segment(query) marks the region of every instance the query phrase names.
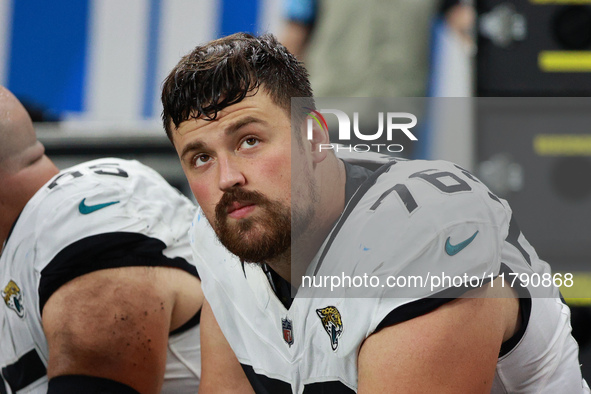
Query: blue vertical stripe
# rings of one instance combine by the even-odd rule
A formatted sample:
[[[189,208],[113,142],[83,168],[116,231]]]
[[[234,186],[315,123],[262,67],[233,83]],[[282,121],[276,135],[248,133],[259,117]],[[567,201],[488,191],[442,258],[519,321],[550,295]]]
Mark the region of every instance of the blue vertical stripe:
[[[441,48],[443,44],[442,43],[446,28],[446,21],[440,17],[433,19],[430,30],[430,43],[429,66],[429,71],[427,87],[427,97],[437,97],[440,93],[439,88],[441,76],[436,72],[441,71],[442,56],[442,52]]]
[[[429,71],[426,97],[438,97],[441,92],[439,88],[441,75],[441,64],[442,58],[441,49],[443,33],[446,28],[445,21],[441,18],[435,18],[430,28],[430,46]],[[436,109],[437,107],[435,99],[426,99],[426,113],[425,120],[423,127],[419,128],[420,135],[419,139],[416,143],[415,149],[412,155],[411,159],[435,159],[433,156],[434,143],[433,132],[434,124],[433,120],[436,115]]]
[[[158,42],[160,27],[160,20],[161,0],[149,0],[149,10],[148,33],[145,80],[142,115],[146,118],[150,118],[154,116],[154,96],[159,88],[159,85],[156,79],[159,51],[158,50]]]
[[[34,100],[35,104],[40,105],[57,114],[67,111],[83,111],[83,92],[86,70],[89,0],[25,0],[13,2],[12,28],[7,85],[19,98],[26,100]]]
[[[257,32],[258,28],[257,24],[258,20],[259,6],[259,0],[220,0],[221,18],[219,32],[219,36],[224,36],[238,32],[248,32],[254,34]]]

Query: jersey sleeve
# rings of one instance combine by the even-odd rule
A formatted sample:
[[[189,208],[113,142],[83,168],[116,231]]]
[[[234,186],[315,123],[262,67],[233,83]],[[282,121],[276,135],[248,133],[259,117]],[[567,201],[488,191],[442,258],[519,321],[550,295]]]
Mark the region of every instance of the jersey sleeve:
[[[194,275],[198,275],[190,257],[190,248],[186,234],[195,209],[192,203],[164,181],[157,173],[139,163],[113,159],[102,159],[75,167],[62,173],[45,187],[43,198],[35,208],[36,221],[35,236],[37,240],[37,269],[41,276],[39,288],[40,311],[52,293],[65,283],[77,277],[97,270],[130,266],[168,266],[182,269]]]
[[[505,202],[490,193],[484,185],[464,170],[448,162],[405,161],[384,167],[372,176],[358,191],[340,219],[343,223],[337,234],[329,236],[329,251],[321,262],[316,275],[343,278],[345,286],[340,291],[346,298],[365,298],[371,314],[366,321],[368,333],[427,313],[472,289],[490,281],[499,273],[503,242],[507,235],[510,210]],[[348,278],[367,278],[348,284]]]

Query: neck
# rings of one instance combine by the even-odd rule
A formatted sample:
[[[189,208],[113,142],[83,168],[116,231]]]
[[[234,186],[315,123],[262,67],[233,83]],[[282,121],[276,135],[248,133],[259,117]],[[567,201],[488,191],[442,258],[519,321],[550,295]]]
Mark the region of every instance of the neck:
[[[265,261],[266,264],[270,267],[280,276],[284,279],[291,283],[291,279],[292,269],[291,270],[292,253],[291,252],[292,248],[290,247],[286,251],[276,258]]]
[[[4,244],[8,237],[10,230],[12,227],[18,216],[18,213],[16,216],[6,212],[1,212],[0,227],[0,253],[1,255],[4,245]],[[0,204],[1,206],[1,201]]]
[[[293,240],[291,248],[279,257],[267,263],[275,272],[296,288],[300,286],[303,276],[335,224],[344,209],[345,203],[345,195],[346,173],[344,165],[338,158],[332,156],[333,160],[327,162],[327,168],[324,175],[320,177],[318,185],[319,191],[319,200],[316,206],[315,214],[305,230]]]
[[[57,168],[47,156],[43,155],[40,159],[29,165],[19,169],[8,171],[0,167],[0,182],[3,186],[0,190],[0,240],[4,242],[17,219],[29,201],[43,185],[59,172]]]

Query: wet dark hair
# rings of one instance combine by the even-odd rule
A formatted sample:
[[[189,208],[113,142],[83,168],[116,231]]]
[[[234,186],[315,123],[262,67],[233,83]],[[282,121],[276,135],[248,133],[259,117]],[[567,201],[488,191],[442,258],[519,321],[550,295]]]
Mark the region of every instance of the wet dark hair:
[[[193,51],[181,59],[164,81],[161,98],[163,106],[162,119],[168,137],[172,142],[172,123],[176,128],[185,120],[202,118],[208,120],[215,120],[219,111],[257,93],[262,88],[276,104],[291,114],[291,97],[309,97],[308,108],[315,108],[307,70],[273,35],[267,34],[257,37],[243,33],[237,33],[196,47]]]

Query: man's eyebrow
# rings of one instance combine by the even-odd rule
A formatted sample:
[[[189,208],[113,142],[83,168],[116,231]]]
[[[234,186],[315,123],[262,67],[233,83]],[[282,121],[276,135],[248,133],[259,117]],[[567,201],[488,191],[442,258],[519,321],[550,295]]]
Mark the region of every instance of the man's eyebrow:
[[[263,125],[267,124],[268,123],[258,118],[252,116],[248,116],[246,117],[241,119],[234,123],[229,125],[225,130],[225,134],[229,136],[230,135],[236,132],[241,128],[249,124],[254,123],[259,123]]]
[[[229,136],[236,132],[241,128],[249,124],[254,123],[258,123],[264,125],[268,123],[256,117],[248,116],[243,118],[228,126],[224,131],[225,134]],[[193,151],[206,149],[206,144],[200,141],[195,141],[186,145],[182,150],[180,157],[183,159],[185,155]]]
[[[205,146],[205,144],[199,141],[193,141],[195,142],[191,142],[184,147],[181,153],[181,158],[184,158],[186,154],[187,154],[192,151],[198,150],[202,150]]]

